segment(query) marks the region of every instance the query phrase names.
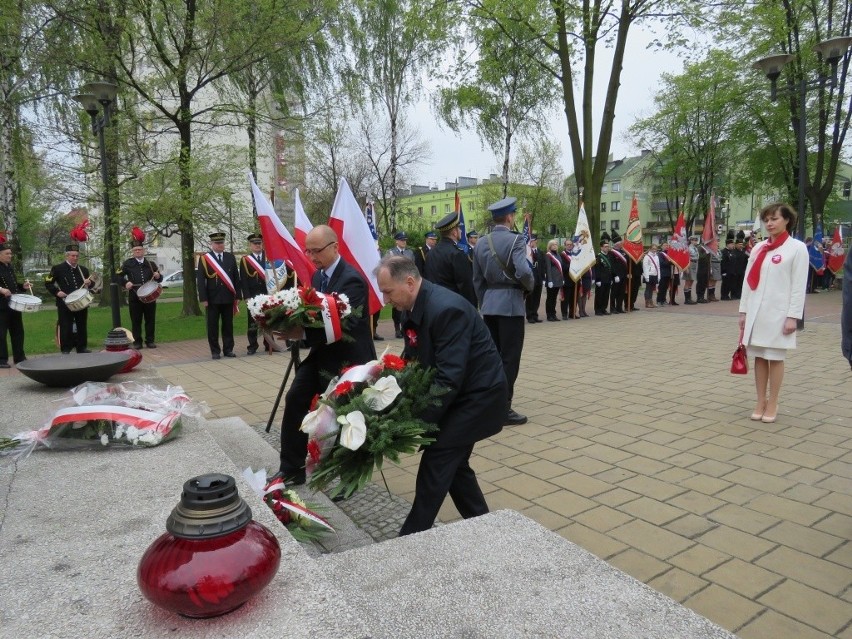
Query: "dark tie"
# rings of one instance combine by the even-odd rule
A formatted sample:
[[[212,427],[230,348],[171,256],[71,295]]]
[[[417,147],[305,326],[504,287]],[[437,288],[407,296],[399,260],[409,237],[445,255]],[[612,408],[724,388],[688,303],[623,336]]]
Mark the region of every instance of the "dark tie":
[[[219,253],[217,253],[216,256],[219,263],[222,264],[223,260],[223,255]]]
[[[320,292],[326,292],[329,281],[329,278],[325,271],[321,271],[320,274],[321,274],[320,287]]]

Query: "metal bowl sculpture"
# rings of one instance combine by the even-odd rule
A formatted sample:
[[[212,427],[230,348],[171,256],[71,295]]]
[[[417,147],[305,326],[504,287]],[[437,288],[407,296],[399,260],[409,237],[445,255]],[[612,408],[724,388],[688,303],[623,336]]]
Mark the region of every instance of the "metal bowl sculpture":
[[[100,382],[105,381],[125,367],[132,354],[128,351],[109,352],[78,354],[65,354],[29,359],[16,365],[17,370],[34,381],[53,387],[73,387],[85,382]]]

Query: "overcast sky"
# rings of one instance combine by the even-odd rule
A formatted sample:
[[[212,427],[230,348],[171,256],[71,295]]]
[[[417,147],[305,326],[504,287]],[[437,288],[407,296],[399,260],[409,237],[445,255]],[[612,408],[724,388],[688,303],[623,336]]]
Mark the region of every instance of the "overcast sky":
[[[683,54],[646,49],[653,37],[652,33],[633,27],[629,35],[617,106],[611,151],[616,159],[637,154],[641,150],[635,148],[626,138],[626,131],[638,117],[645,117],[653,112],[653,95],[662,72],[681,73],[683,66]],[[434,185],[443,188],[445,182],[453,182],[458,176],[487,177],[491,173],[500,173],[502,161],[495,158],[490,149],[483,150],[481,142],[473,131],[458,135],[446,127],[442,128],[437,117],[433,114],[427,101],[423,97],[411,114],[411,122],[419,128],[422,138],[429,141],[432,154],[430,161],[422,166],[414,181],[419,184]],[[567,122],[560,102],[551,119],[551,133],[562,147],[563,171],[566,176],[573,173],[573,163],[570,157]],[[595,114],[601,113],[611,59],[610,50],[599,54],[595,84]],[[595,118],[595,141],[600,125],[600,119]]]

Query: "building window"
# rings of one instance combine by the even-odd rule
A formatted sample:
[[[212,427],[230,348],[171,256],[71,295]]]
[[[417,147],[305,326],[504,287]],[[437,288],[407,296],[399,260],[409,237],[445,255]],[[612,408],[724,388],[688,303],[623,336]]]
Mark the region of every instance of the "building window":
[[[605,220],[601,220],[600,223],[600,231],[603,232],[606,230],[606,226],[607,222]]]
[[[432,205],[431,208],[431,214],[434,215],[437,213],[437,207],[436,205]]]
[[[608,191],[608,186],[607,184],[603,184],[601,191],[602,194],[606,194]]]
[[[445,213],[449,213],[450,211],[450,206],[449,204],[445,204]]]
[[[620,201],[612,201],[610,204],[610,210],[613,211],[620,211]]]
[[[417,210],[418,216],[422,217],[423,215],[423,208],[421,205]]]
[[[620,226],[620,220],[611,220],[610,226],[612,230],[619,230]]]
[[[620,192],[620,182],[613,182],[612,185],[612,193]]]
[[[607,207],[605,202],[601,202],[601,212],[604,213],[607,211]]]
[[[844,199],[849,199],[852,194],[852,182],[848,181],[844,182],[842,191]]]
[[[469,201],[467,205],[467,210],[470,211],[474,211],[475,209],[475,202],[473,201]]]

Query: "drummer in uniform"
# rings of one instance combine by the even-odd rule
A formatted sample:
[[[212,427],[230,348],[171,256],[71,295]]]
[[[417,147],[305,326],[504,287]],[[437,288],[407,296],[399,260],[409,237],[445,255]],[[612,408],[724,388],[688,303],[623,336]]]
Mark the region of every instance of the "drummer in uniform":
[[[73,243],[65,246],[65,261],[52,267],[50,272],[45,279],[45,285],[49,293],[55,296],[58,315],[60,347],[63,354],[67,354],[76,348],[77,353],[88,353],[92,352],[87,348],[87,325],[88,307],[75,311],[70,310],[66,305],[65,298],[76,291],[82,289],[91,289],[94,283],[87,268],[79,264],[79,244]]]
[[[230,358],[235,357],[234,349],[233,316],[238,310],[238,301],[243,297],[236,259],[233,254],[224,250],[226,233],[222,232],[210,233],[210,251],[200,257],[196,273],[199,300],[206,309],[206,320],[208,341],[211,351],[212,359],[217,360],[223,355]],[[220,322],[221,326],[222,345],[220,350],[219,341]]]
[[[132,326],[134,348],[142,348],[142,323],[144,318],[145,345],[149,348],[156,348],[155,337],[156,299],[146,302],[140,299],[138,294],[141,287],[150,282],[161,282],[162,276],[154,262],[144,259],[145,250],[143,241],[133,239],[132,246],[132,255],[129,259],[125,260],[117,274],[121,283],[128,292],[128,303]]]
[[[10,368],[8,361],[7,332],[11,340],[13,360],[15,365],[27,359],[24,352],[24,329],[21,311],[15,309],[10,306],[10,299],[13,295],[21,293],[32,294],[31,285],[28,280],[22,285],[18,283],[17,278],[11,265],[12,259],[12,249],[4,243],[0,243],[0,368]]]

